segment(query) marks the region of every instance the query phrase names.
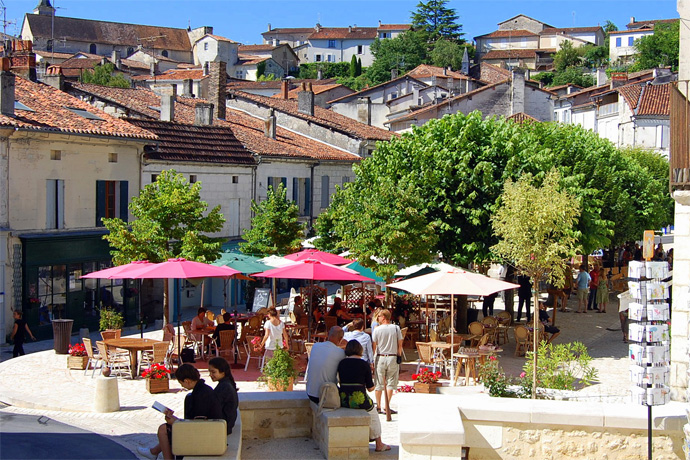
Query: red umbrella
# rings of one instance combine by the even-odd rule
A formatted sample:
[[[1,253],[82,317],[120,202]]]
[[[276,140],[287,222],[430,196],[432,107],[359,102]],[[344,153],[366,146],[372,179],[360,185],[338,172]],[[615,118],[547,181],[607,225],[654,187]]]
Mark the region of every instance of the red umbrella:
[[[375,281],[372,279],[361,275],[354,270],[321,262],[317,260],[307,259],[295,264],[277,268],[254,274],[253,276],[269,278],[299,279],[310,280],[312,285],[312,294],[313,292],[313,281],[334,281],[345,282],[349,281],[353,282],[358,281]],[[310,299],[309,305],[310,309],[309,314],[309,321],[308,336],[310,341],[313,299]]]
[[[97,271],[81,276],[81,278],[92,279],[117,279],[132,278],[132,275],[143,269],[146,269],[154,265],[145,259],[141,261],[134,261],[126,264]]]
[[[337,255],[313,249],[306,249],[299,252],[291,254],[285,256],[286,259],[296,261],[301,261],[310,259],[333,265],[344,265],[352,262],[353,261]]]

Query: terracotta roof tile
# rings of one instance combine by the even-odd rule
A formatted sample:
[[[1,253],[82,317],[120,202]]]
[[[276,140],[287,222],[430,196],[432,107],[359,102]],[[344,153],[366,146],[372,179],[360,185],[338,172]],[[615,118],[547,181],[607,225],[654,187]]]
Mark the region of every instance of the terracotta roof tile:
[[[0,115],[0,125],[30,130],[39,130],[130,138],[155,139],[155,135],[121,120],[113,117],[81,100],[57,89],[41,83],[35,83],[25,79],[17,77],[15,81],[15,99],[34,111],[28,111],[15,109],[15,117]],[[88,112],[102,119],[96,120],[85,118],[72,111],[67,107]]]
[[[636,21],[628,23],[626,26],[628,29],[647,28],[653,28],[655,24],[660,23],[674,23],[680,20],[676,18],[674,19],[658,19],[652,20]]]
[[[446,70],[444,75],[444,68],[425,64],[421,64],[407,73],[406,75],[419,79],[422,78],[428,78],[433,76],[446,78],[451,77],[455,79],[465,80],[469,80],[469,77],[459,72],[450,70],[451,71]]]
[[[481,56],[481,60],[503,59],[518,58],[536,58],[536,56],[538,51],[542,52],[546,50],[526,49],[507,49],[505,50],[492,50]]]
[[[371,87],[365,88],[357,92],[340,97],[340,98],[328,102],[330,103],[339,102],[346,99],[360,97],[366,94],[373,92],[382,87],[388,86],[402,80],[414,80],[422,86],[427,87],[426,83],[423,82],[410,75],[408,73],[391,80],[387,81]]]
[[[639,101],[640,95],[642,91],[642,85],[637,84],[635,85],[628,85],[621,87],[617,88],[617,90],[624,98],[626,102],[630,107],[633,111],[637,108]]]
[[[529,122],[540,122],[539,120],[523,112],[520,112],[515,114],[508,117],[506,119],[511,120],[517,123],[521,124]]]
[[[249,54],[252,52],[260,51],[267,52],[273,50],[278,47],[271,44],[256,44],[252,45],[240,45],[238,48],[238,52],[245,54]]]
[[[330,90],[341,87],[345,87],[343,85],[336,83],[331,84],[317,85],[313,85],[312,90],[316,96],[317,95]],[[298,87],[290,90],[288,94],[288,98],[293,100],[298,98],[298,93],[302,90]],[[271,97],[275,98],[280,98],[281,94],[279,93]]]
[[[65,53],[55,52],[36,50],[34,49],[33,51],[35,54],[44,58],[54,58],[52,57],[59,59],[68,59],[73,56],[74,56],[74,53]]]
[[[506,69],[484,62],[479,63],[479,70],[478,74],[473,73],[474,76],[480,80],[486,82],[490,84],[501,82],[506,80],[512,78],[511,72]],[[476,65],[472,70],[476,72]]]
[[[269,56],[260,56],[246,55],[238,54],[238,62],[234,65],[255,65],[259,63],[267,60],[272,58]]]
[[[378,26],[378,30],[404,30],[411,29],[413,25],[409,24],[380,24],[382,25]]]
[[[229,42],[232,43],[236,43],[236,42],[228,38],[222,36],[211,34],[207,34],[206,36],[213,38],[219,41]]]
[[[546,28],[540,32],[540,35],[549,35],[561,33],[567,34],[580,33],[589,33],[594,32],[603,31],[602,26],[594,26],[590,27],[581,27],[559,28]]]
[[[196,81],[207,77],[203,75],[203,70],[199,68],[193,69],[171,69],[153,77],[150,75],[143,75],[132,77],[133,80],[152,81],[176,81],[180,80],[191,79]]]
[[[488,38],[511,37],[516,37],[539,36],[535,33],[527,30],[497,30],[488,34],[481,35],[474,38]]]
[[[377,36],[377,27],[354,27],[350,28],[346,27],[344,28],[322,28],[317,32],[315,31],[310,35],[309,40],[322,39],[345,39],[349,40],[364,39],[375,39]]]
[[[315,31],[313,27],[311,28],[274,28],[269,31],[262,33],[262,35],[273,34],[309,34]]]
[[[34,35],[42,38],[51,37],[51,30],[53,30],[52,36],[57,38],[89,43],[104,43],[123,46],[137,46],[141,43],[140,39],[147,37],[160,37],[146,42],[147,46],[151,46],[159,50],[164,49],[182,51],[191,51],[191,44],[186,29],[111,22],[94,20],[33,14],[26,14],[25,17]]]
[[[63,69],[92,69],[96,66],[100,64],[104,58],[99,57],[97,58],[71,58],[66,60],[59,65]]]
[[[260,104],[312,122],[332,129],[347,133],[362,139],[386,141],[397,135],[395,133],[361,123],[348,117],[341,115],[330,110],[315,106],[314,111],[315,115],[312,116],[299,112],[297,101],[294,101],[256,95],[239,91],[230,91],[235,97],[244,98]]]
[[[653,115],[670,116],[670,83],[665,83],[667,84],[655,85],[648,84],[643,87],[638,109],[636,114],[639,116],[642,115]]]

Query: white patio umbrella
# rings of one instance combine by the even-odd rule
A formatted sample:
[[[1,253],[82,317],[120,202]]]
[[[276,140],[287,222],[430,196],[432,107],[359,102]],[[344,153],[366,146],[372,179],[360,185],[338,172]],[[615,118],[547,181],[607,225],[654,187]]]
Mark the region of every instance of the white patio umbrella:
[[[387,287],[404,290],[416,295],[451,295],[451,344],[454,344],[454,328],[452,319],[454,314],[454,295],[466,295],[487,296],[503,290],[518,288],[520,285],[495,279],[476,273],[460,269],[435,272],[394,283],[388,284]],[[451,375],[453,372],[453,366],[451,360]]]

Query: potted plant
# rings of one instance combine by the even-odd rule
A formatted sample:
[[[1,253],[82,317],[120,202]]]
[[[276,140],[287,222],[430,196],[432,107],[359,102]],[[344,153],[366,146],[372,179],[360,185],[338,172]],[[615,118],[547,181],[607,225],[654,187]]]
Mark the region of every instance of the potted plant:
[[[99,326],[101,331],[112,330],[117,330],[122,328],[124,324],[124,320],[122,314],[110,308],[105,307],[100,309],[100,317]]]
[[[83,343],[78,343],[69,347],[68,351],[69,355],[67,365],[68,363],[68,369],[75,369],[82,370],[86,369],[88,361],[88,354],[86,349]]]
[[[298,376],[294,358],[292,357],[287,349],[277,346],[272,357],[265,363],[259,380],[267,384],[269,391],[292,391],[294,379]]]
[[[416,380],[414,384],[414,389],[416,393],[428,393],[435,394],[437,388],[443,386],[438,381],[442,374],[441,372],[432,372],[427,368],[423,368],[419,374],[413,374],[412,378]]]
[[[142,376],[146,381],[146,387],[150,394],[168,392],[169,388],[169,377],[171,372],[168,368],[161,364],[153,364],[151,367],[142,372]]]

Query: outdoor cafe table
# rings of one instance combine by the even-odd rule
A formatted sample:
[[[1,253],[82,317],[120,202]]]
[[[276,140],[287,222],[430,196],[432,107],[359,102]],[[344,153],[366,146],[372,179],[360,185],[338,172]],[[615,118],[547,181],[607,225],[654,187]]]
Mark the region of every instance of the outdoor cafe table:
[[[109,339],[104,341],[106,346],[124,349],[129,351],[130,355],[130,363],[132,370],[132,375],[137,376],[139,371],[138,366],[138,354],[140,351],[151,350],[153,349],[153,344],[162,342],[157,340],[144,338],[118,338],[114,339]]]

